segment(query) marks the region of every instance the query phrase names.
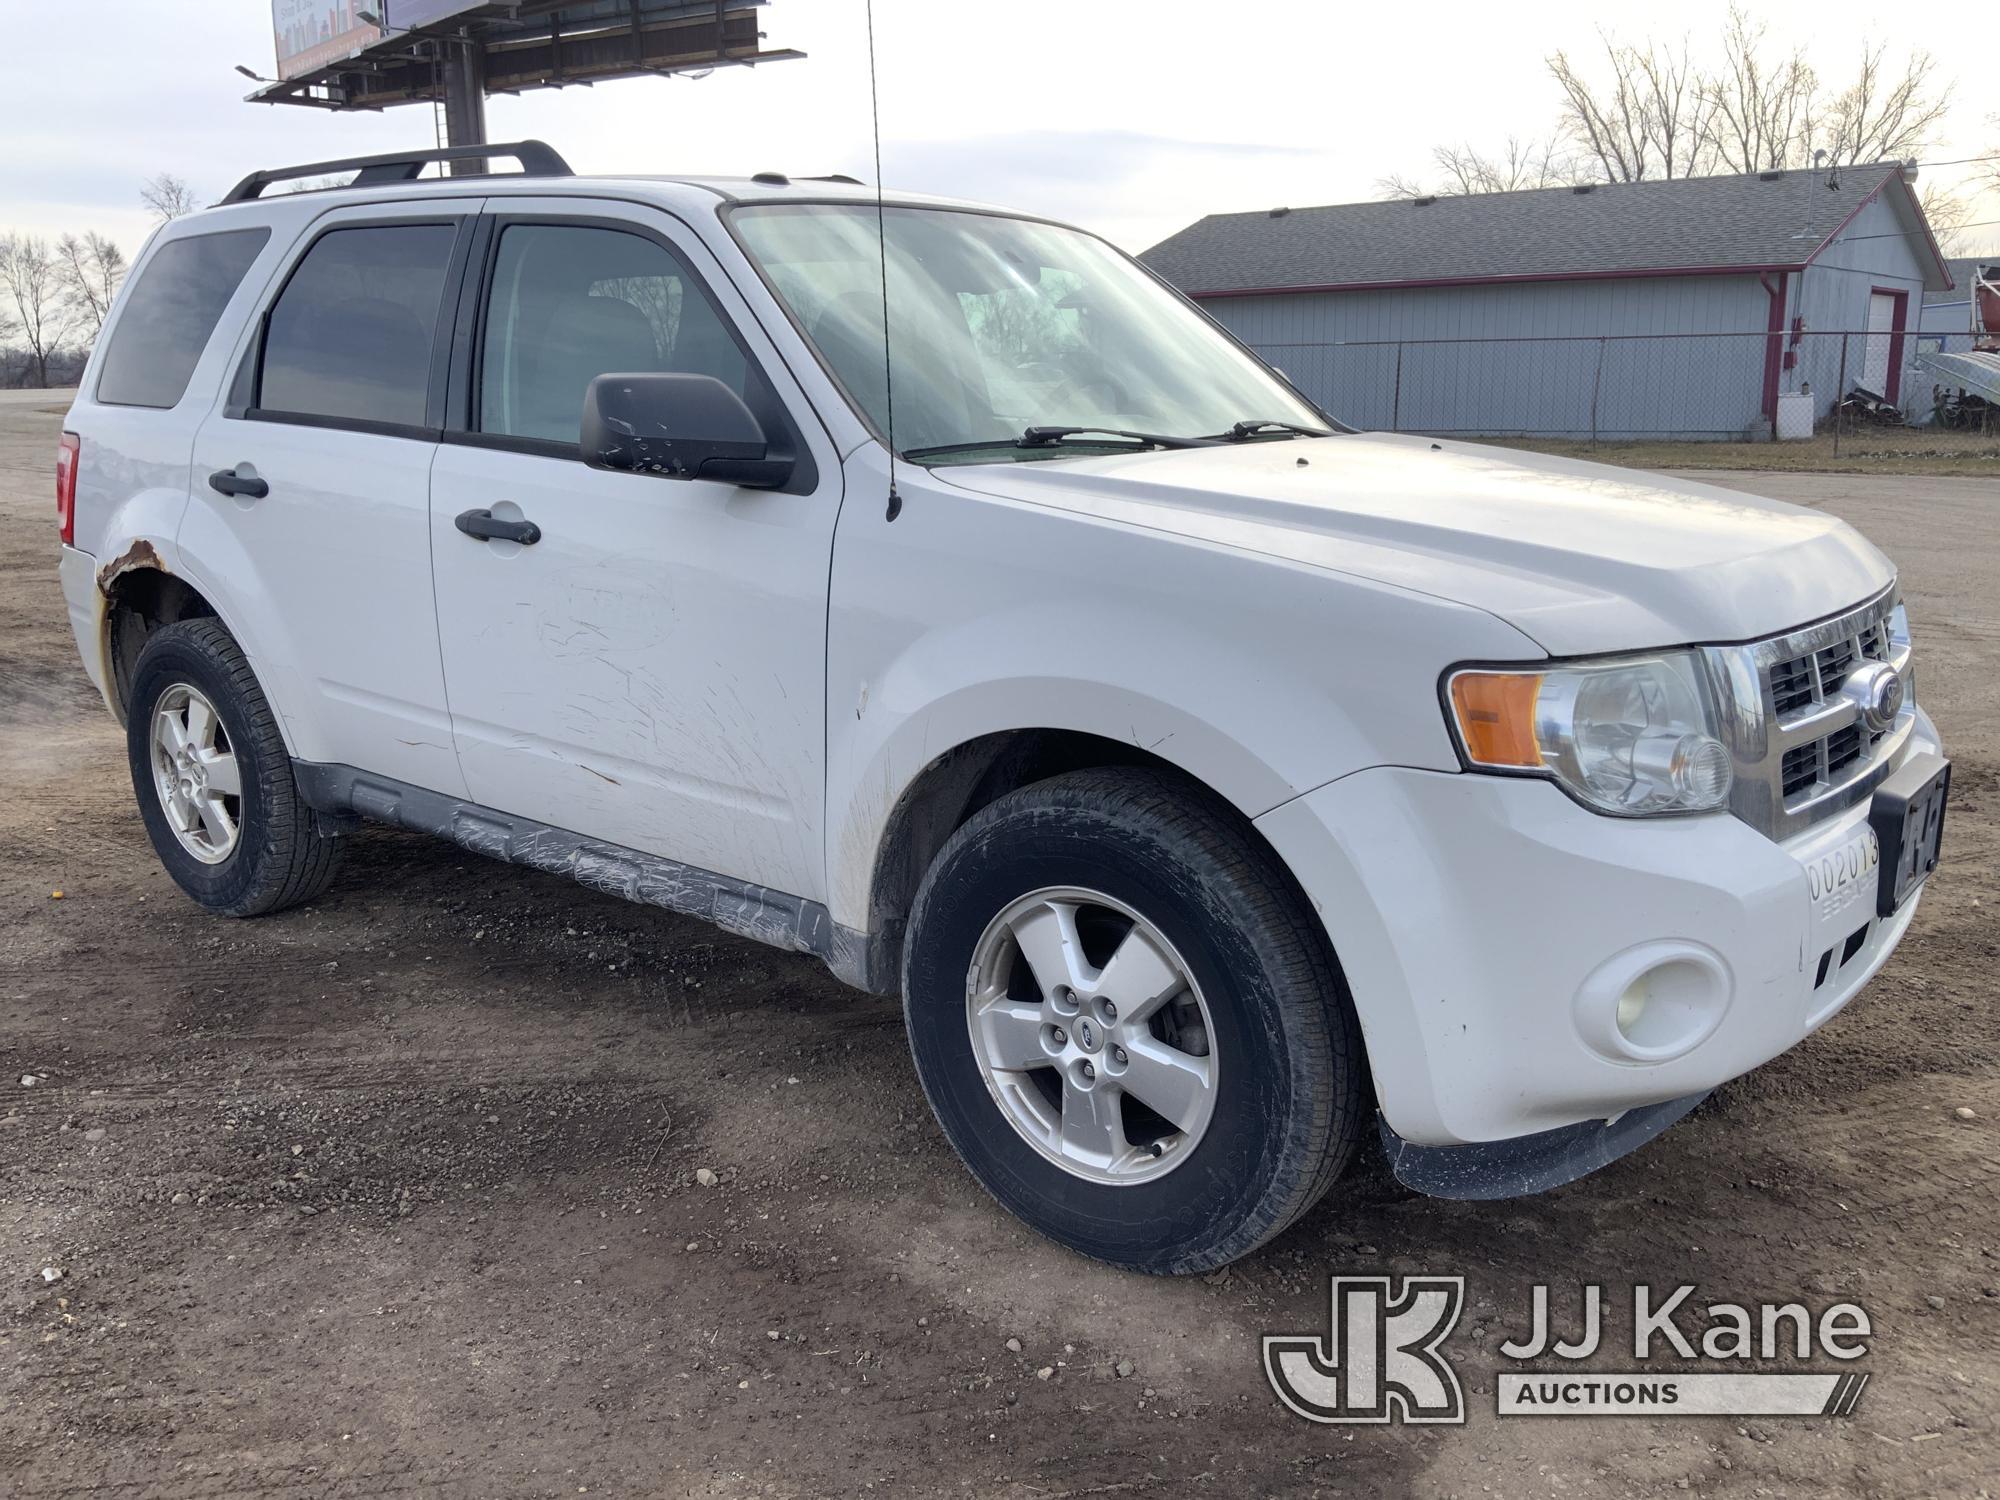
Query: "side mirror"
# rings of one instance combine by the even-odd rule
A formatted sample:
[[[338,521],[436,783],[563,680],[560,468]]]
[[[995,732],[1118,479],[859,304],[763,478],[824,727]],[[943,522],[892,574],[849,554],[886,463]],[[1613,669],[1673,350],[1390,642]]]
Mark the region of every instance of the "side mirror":
[[[789,481],[795,462],[788,454],[772,455],[767,435],[754,413],[734,390],[712,376],[683,373],[600,374],[586,389],[580,433],[582,455],[589,467],[686,479],[702,478],[756,488],[776,488]]]

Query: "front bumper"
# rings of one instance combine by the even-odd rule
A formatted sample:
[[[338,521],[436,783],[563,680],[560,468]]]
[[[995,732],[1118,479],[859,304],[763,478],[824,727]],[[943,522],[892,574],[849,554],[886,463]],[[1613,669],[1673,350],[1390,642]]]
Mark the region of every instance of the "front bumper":
[[[1355,1001],[1386,1127],[1416,1147],[1505,1141],[1701,1094],[1774,1058],[1836,1014],[1884,963],[1913,919],[1917,895],[1887,919],[1875,919],[1872,879],[1815,898],[1827,872],[1867,836],[1867,804],[1860,804],[1781,845],[1731,815],[1625,820],[1589,813],[1545,781],[1381,767],[1342,778],[1256,820],[1321,912]],[[1611,1022],[1619,996],[1639,973],[1649,974],[1651,1029],[1632,1047]],[[1939,751],[1936,729],[1920,710],[1908,754]]]

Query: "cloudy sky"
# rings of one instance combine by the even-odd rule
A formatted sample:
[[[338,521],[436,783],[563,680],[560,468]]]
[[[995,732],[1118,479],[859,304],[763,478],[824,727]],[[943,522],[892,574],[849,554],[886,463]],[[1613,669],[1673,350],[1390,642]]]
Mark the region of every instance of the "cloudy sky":
[[[1391,173],[1426,176],[1433,143],[1545,136],[1556,108],[1541,59],[1555,47],[1590,48],[1600,23],[1640,39],[1660,8],[1558,0],[1525,8],[1438,1],[1422,8],[1342,5],[1328,0],[1269,0],[1263,5],[1137,0],[875,0],[885,179],[894,186],[993,200],[1084,224],[1138,250],[1207,212],[1379,197],[1376,182]],[[269,0],[5,0],[9,32],[0,81],[10,106],[0,162],[0,225],[52,233],[96,227],[136,249],[149,225],[136,200],[139,182],[162,169],[183,175],[209,201],[249,168],[429,143],[433,124],[427,106],[352,116],[242,102],[251,85],[231,65],[274,69]],[[492,100],[491,138],[543,137],[584,171],[847,172],[872,181],[863,0],[775,0],[764,13],[769,45],[800,48],[809,58],[752,70],[723,69],[700,81],[646,79]],[[1936,47],[1958,105],[1932,160],[2000,152],[2000,71],[1993,56],[1955,45],[1961,27],[1944,20],[1917,33]],[[1774,39],[1806,41],[1824,74],[1843,75],[1889,10],[1850,0],[1758,5]],[[1693,0],[1677,13],[1697,42],[1719,29],[1728,0]],[[2000,222],[1972,231],[1978,250],[2000,251]],[[2000,221],[2000,195],[1987,194],[1973,217]],[[1929,175],[1956,179],[1972,168],[1935,168]],[[34,14],[61,15],[63,24],[32,25]]]

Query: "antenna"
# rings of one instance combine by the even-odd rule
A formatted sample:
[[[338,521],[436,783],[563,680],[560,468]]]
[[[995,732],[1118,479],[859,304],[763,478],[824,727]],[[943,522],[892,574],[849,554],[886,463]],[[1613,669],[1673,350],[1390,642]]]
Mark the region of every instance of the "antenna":
[[[892,523],[900,514],[902,501],[896,486],[896,448],[894,432],[893,377],[890,343],[886,237],[886,218],[883,199],[878,93],[872,8],[872,0],[867,0],[866,9],[871,106],[880,261],[888,464],[888,486],[886,520]]]

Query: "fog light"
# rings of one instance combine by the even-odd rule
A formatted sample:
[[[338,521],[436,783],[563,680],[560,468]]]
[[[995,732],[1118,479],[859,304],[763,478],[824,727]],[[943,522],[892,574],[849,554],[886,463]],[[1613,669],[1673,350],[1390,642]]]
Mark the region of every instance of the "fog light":
[[[1578,1034],[1594,1051],[1611,1060],[1631,1064],[1661,1063],[1685,1055],[1712,1034],[1730,1006],[1734,987],[1728,968],[1714,951],[1680,939],[1643,943],[1603,963],[1586,979],[1577,994],[1573,1012]]]
[[[1615,1013],[1615,1020],[1619,1031],[1629,1039],[1642,1018],[1649,999],[1647,979],[1643,976],[1625,989],[1618,1001]]]

